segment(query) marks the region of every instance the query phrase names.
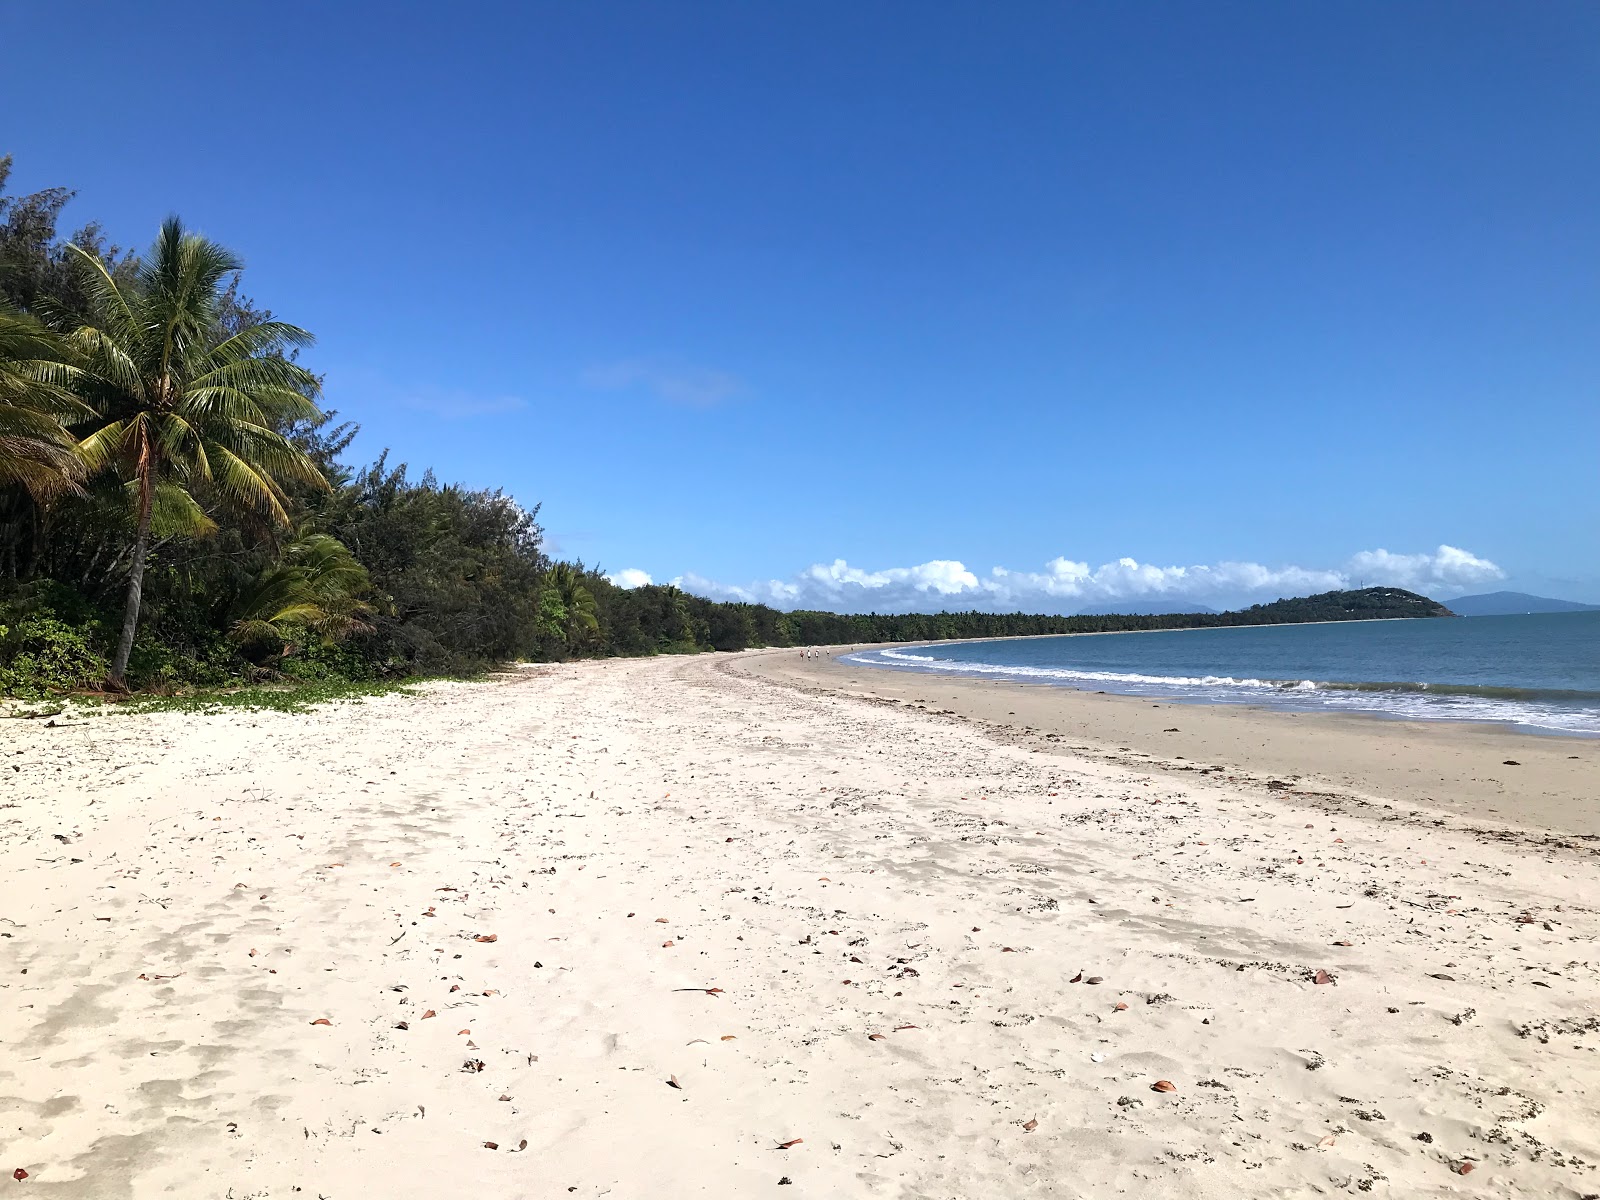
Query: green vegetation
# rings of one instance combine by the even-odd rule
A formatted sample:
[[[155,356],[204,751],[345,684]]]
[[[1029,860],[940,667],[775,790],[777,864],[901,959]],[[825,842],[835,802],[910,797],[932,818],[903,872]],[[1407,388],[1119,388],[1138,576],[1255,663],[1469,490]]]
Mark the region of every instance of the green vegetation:
[[[72,193],[63,189],[6,197],[10,160],[0,157],[0,694],[36,699],[108,686],[167,696],[151,703],[194,708],[226,704],[283,707],[386,690],[417,677],[470,675],[508,661],[892,641],[1444,614],[1431,600],[1390,589],[1337,592],[1222,614],[1064,617],[977,613],[839,615],[706,600],[666,585],[619,589],[596,567],[549,560],[536,513],[502,492],[449,485],[389,463],[386,451],[359,469],[345,462],[357,431],[317,407],[320,381],[297,360],[312,338],[240,293],[240,263],[225,249],[169,220],[148,253],[134,256],[109,245],[92,224],[63,239],[57,221]]]

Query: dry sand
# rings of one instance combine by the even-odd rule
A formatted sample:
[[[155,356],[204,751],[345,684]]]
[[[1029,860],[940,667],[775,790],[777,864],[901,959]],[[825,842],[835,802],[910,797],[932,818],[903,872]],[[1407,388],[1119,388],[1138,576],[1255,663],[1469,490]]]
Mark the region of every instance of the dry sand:
[[[1432,801],[1314,794],[1283,744],[1310,723],[1250,714],[1271,745],[1179,751],[1234,771],[1174,773],[1142,761],[1120,702],[1074,713],[1078,751],[1039,733],[842,694],[842,675],[774,680],[800,664],[785,653],[530,668],[493,684],[451,685],[298,715],[228,712],[3,722],[0,852],[0,1173],[51,1197],[563,1197],[1462,1196],[1571,1197],[1600,1193],[1600,918],[1595,841],[1510,827],[1523,786],[1548,799],[1567,785],[1521,739],[1497,806],[1428,780]],[[1160,709],[1186,732],[1201,710]]]

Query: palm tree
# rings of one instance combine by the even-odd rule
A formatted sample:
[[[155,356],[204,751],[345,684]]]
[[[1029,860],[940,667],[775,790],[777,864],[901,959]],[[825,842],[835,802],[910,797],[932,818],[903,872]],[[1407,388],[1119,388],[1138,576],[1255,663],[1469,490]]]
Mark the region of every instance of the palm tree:
[[[549,585],[558,599],[563,613],[561,635],[568,651],[585,649],[599,639],[600,627],[595,598],[583,581],[583,576],[571,563],[560,562],[550,570]]]
[[[127,496],[133,529],[125,613],[119,643],[110,667],[110,684],[121,689],[137,627],[152,524],[158,508],[167,514],[187,513],[196,525],[204,520],[202,500],[257,513],[284,527],[289,524],[284,486],[289,480],[327,488],[317,465],[282,432],[292,423],[321,416],[311,398],[319,391],[316,377],[285,355],[312,342],[311,335],[292,325],[270,320],[227,335],[219,313],[227,280],[243,267],[239,260],[216,242],[185,231],[177,218],[167,219],[151,252],[130,280],[119,282],[97,256],[74,246],[91,314],[66,339],[85,365],[82,393],[95,409],[94,427],[78,446],[87,470],[111,474]]]
[[[304,534],[286,547],[281,559],[269,566],[235,605],[236,618],[229,632],[236,642],[248,644],[288,643],[297,631],[311,631],[327,646],[353,634],[371,631],[372,626],[366,622],[374,607],[360,597],[371,589],[368,573],[342,542],[326,534]]]
[[[49,331],[28,316],[6,307],[0,307],[0,485],[20,485],[38,502],[77,489],[76,479],[82,475],[82,466],[62,422],[83,418],[90,411],[67,389],[77,376],[64,347]]]

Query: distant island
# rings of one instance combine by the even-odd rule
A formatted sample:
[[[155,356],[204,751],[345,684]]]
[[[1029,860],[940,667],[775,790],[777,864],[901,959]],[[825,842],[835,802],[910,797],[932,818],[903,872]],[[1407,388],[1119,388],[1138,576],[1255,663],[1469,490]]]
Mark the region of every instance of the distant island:
[[[1590,611],[1600,611],[1600,606],[1510,591],[1500,591],[1491,593],[1460,597],[1448,602],[1450,610],[1462,617],[1559,613]]]

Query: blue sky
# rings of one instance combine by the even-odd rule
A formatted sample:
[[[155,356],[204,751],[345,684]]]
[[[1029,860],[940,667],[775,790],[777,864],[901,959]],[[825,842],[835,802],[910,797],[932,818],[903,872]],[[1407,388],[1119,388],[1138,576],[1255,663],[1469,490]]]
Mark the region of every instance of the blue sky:
[[[73,4],[7,6],[8,75],[0,147],[17,158],[13,188],[78,187],[70,214],[142,246],[170,210],[245,256],[248,293],[317,334],[329,405],[364,427],[359,446],[539,503],[557,549],[609,567],[797,602],[964,600],[1024,606],[1180,589],[1226,601],[1320,579],[1390,581],[1458,592],[1508,586],[1600,601],[1600,81],[1600,8],[1590,3],[790,4]]]

